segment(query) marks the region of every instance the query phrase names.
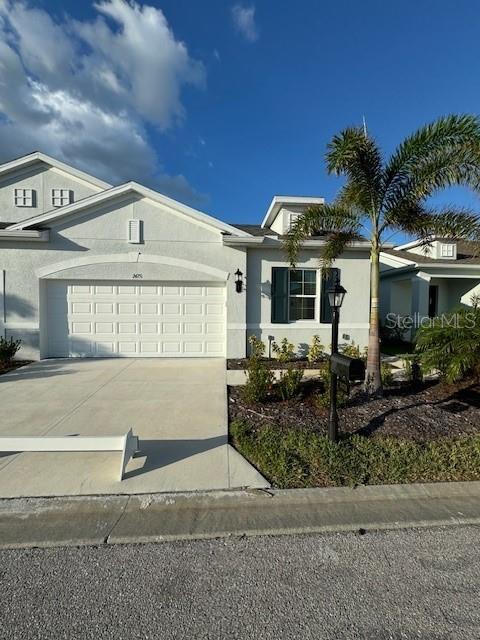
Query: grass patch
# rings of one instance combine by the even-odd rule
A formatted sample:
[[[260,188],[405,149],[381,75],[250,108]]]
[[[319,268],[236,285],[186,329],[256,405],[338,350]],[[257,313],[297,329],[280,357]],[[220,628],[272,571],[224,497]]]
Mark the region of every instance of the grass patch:
[[[480,436],[470,436],[455,438],[444,438],[424,443],[392,437],[380,437],[370,438],[356,435],[345,436],[337,443],[331,443],[326,436],[301,430],[284,428],[266,424],[261,427],[250,427],[247,422],[238,420],[231,423],[231,437],[234,445],[272,484],[280,488],[320,487],[325,486],[354,486],[360,484],[398,484],[403,483],[480,480]]]

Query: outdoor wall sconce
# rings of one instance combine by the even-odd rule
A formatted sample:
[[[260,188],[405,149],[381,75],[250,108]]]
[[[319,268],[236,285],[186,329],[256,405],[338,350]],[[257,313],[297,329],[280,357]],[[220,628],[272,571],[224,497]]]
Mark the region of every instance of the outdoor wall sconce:
[[[235,281],[236,291],[237,293],[241,293],[243,289],[243,274],[240,270],[239,268],[235,273]]]

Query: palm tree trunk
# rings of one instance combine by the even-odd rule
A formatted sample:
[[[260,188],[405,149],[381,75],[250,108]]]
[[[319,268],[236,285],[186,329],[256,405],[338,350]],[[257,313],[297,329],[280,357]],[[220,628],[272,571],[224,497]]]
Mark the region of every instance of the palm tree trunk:
[[[382,395],[382,386],[380,366],[380,347],[379,324],[379,292],[380,270],[379,260],[380,254],[378,239],[374,239],[372,242],[370,272],[370,313],[369,336],[368,352],[365,383],[364,387],[366,392],[370,395]]]

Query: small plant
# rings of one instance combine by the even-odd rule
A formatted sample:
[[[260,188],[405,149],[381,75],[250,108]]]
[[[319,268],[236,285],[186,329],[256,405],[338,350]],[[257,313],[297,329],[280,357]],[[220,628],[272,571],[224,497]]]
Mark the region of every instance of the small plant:
[[[407,381],[414,385],[420,385],[423,381],[423,373],[422,369],[420,356],[417,354],[407,354],[402,358],[404,363],[405,370],[405,374]]]
[[[293,344],[289,342],[286,337],[281,340],[280,346],[275,342],[272,343],[272,351],[276,356],[279,362],[286,363],[290,362],[295,359],[295,348]]]
[[[253,334],[249,339],[251,349],[251,353],[248,360],[246,373],[247,377],[246,383],[242,390],[242,393],[245,401],[250,404],[265,401],[272,387],[274,380],[274,375],[272,371],[266,367],[262,360],[265,350],[265,344],[255,336]]]
[[[8,340],[0,336],[0,363],[5,366],[5,365],[9,365],[20,348],[21,343],[21,339],[14,340],[11,336]]]
[[[381,374],[382,384],[386,387],[394,385],[394,378],[392,370],[392,366],[386,362],[381,362]]]
[[[287,369],[280,372],[280,376],[278,384],[278,390],[283,401],[291,399],[299,395],[304,371],[301,369]]]
[[[258,338],[255,335],[251,335],[248,339],[250,346],[250,357],[262,358],[265,354],[265,344]]]
[[[344,345],[342,349],[341,350],[342,354],[348,356],[352,358],[357,358],[357,359],[361,358],[361,354],[360,347],[357,345],[352,341],[352,343],[350,344]]]
[[[316,394],[315,401],[318,408],[328,408],[330,404],[330,390],[331,386],[330,369],[329,365],[325,366],[320,373],[320,378],[323,385],[323,392]],[[341,382],[337,384],[337,407],[341,408],[345,405],[348,399],[348,394],[344,386]]]
[[[322,344],[318,335],[313,335],[312,342],[309,348],[307,358],[309,363],[315,363],[320,361],[323,359],[324,345]]]

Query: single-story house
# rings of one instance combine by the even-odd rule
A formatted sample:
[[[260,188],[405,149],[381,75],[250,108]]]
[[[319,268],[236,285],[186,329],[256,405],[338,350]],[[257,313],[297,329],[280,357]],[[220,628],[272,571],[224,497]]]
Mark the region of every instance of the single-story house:
[[[20,357],[35,359],[54,357],[245,357],[248,338],[253,333],[266,342],[287,337],[301,351],[317,333],[325,345],[330,344],[331,318],[319,262],[322,237],[311,237],[304,243],[296,269],[290,269],[281,241],[293,219],[310,205],[324,201],[320,198],[274,196],[261,225],[229,224],[169,198],[134,181],[114,186],[38,152],[0,165],[0,335],[22,339]],[[341,312],[340,340],[365,345],[368,337],[369,243],[361,240],[348,247],[335,264],[347,293]]]
[[[386,324],[387,315],[413,318],[414,328],[433,318],[448,312],[460,305],[472,305],[472,296],[480,294],[480,256],[472,243],[437,237],[433,237],[427,246],[419,240],[397,246],[391,249],[385,249],[381,254],[381,316]]]

